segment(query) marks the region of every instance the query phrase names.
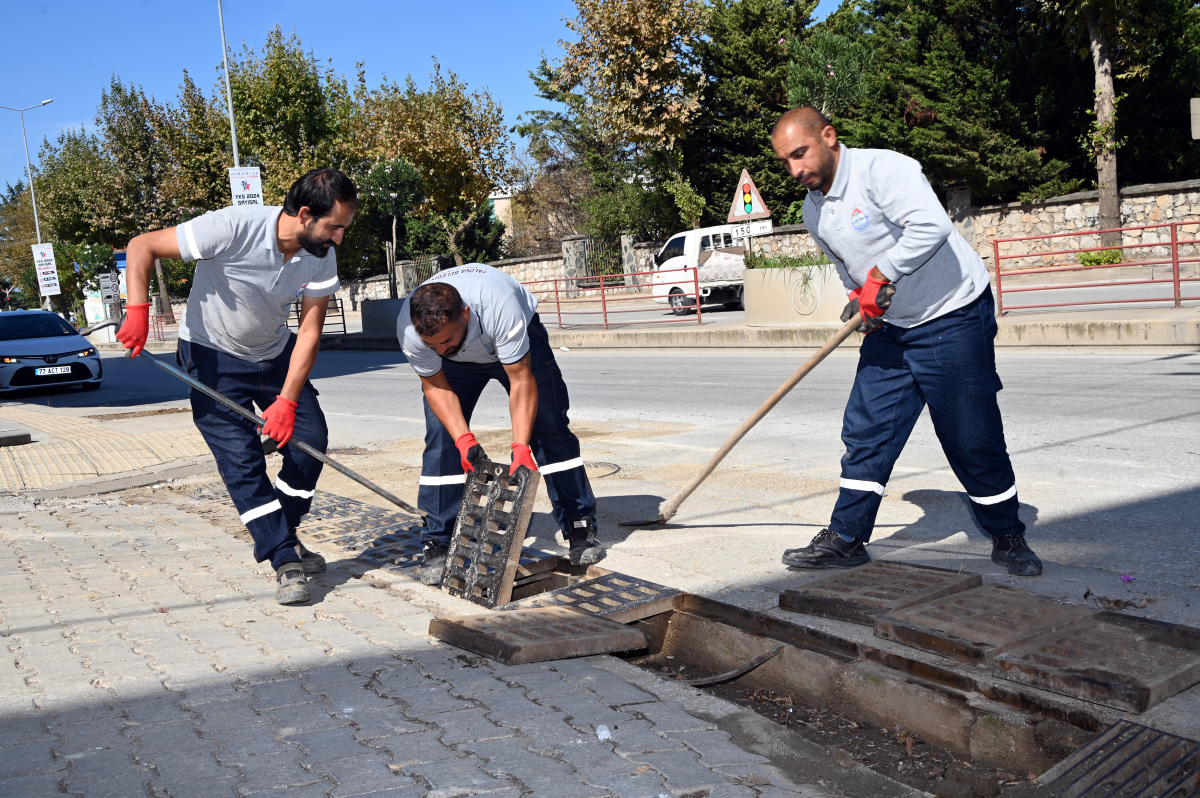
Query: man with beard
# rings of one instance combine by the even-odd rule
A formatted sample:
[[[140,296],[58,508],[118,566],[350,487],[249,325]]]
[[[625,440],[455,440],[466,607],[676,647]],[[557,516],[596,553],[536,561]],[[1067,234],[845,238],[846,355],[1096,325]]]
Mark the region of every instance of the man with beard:
[[[772,132],[772,147],[791,175],[807,187],[802,218],[815,242],[833,262],[851,297],[842,317],[844,321],[861,311],[863,339],[855,381],[844,415],[840,492],[829,523],[808,546],[783,552],[782,563],[797,569],[849,568],[871,561],[866,548],[893,467],[925,406],[952,471],[966,489],[976,520],[993,541],[991,559],[1014,575],[1041,575],[1042,563],[1025,541],[1012,465],[1007,453],[997,395],[1002,386],[995,367],[994,339],[997,329],[989,275],[980,257],[954,228],[916,160],[889,150],[851,149],[839,143],[836,131],[818,110],[803,106],[784,113]]]
[[[532,294],[511,276],[484,264],[469,264],[438,273],[413,291],[397,318],[397,335],[407,359],[422,381],[426,434],[417,505],[428,513],[423,534],[424,556],[418,577],[427,584],[440,584],[453,528],[462,500],[467,474],[485,453],[468,427],[474,408],[487,383],[495,378],[508,393],[513,439],[510,476],[521,466],[542,472],[555,519],[568,543],[572,565],[592,565],[606,556],[597,536],[594,496],[581,457],[579,440],[569,427],[569,396]]]
[[[188,303],[179,330],[177,362],[194,378],[250,410],[257,404],[266,423],[261,430],[194,389],[190,396],[194,421],[210,448],[241,519],[253,538],[256,561],[270,561],[276,572],[277,600],[284,605],[309,601],[307,575],[325,571],[325,560],[301,545],[295,531],[310,508],[322,463],[286,445],[293,436],[324,453],[327,445],[327,425],[308,376],[316,359],[329,297],[339,290],[334,246],[340,244],[359,204],[355,183],[337,169],[325,168],[311,171],[292,184],[282,207],[238,206],[210,212],[178,226],[138,235],[127,248],[128,306],[118,338],[135,358],[145,345],[148,336],[149,282],[156,257],[197,261]],[[276,442],[284,462],[274,485],[268,479],[260,431]],[[299,330],[293,335],[286,324],[295,301],[301,301]]]

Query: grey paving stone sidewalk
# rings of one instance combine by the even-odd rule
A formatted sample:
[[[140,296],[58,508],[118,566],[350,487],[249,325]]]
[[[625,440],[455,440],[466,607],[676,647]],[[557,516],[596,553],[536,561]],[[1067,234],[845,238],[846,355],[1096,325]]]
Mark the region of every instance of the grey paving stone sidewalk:
[[[317,582],[310,606],[277,606],[270,568],[252,563],[249,543],[230,534],[192,502],[170,499],[154,504],[74,503],[4,516],[0,528],[0,644],[10,656],[0,672],[0,796],[282,796],[547,796],[561,798],[685,796],[719,798],[849,794],[820,773],[800,778],[736,744],[715,724],[686,710],[689,694],[609,657],[514,667],[499,665],[439,643],[425,635],[432,614],[419,598],[431,589],[387,587],[353,561],[335,562]],[[613,740],[598,740],[597,724],[611,728]]]

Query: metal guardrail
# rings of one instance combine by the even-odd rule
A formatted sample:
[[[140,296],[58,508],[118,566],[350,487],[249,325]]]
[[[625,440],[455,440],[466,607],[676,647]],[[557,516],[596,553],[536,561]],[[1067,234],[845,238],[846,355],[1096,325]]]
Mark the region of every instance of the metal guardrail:
[[[346,322],[342,299],[335,297],[331,297],[326,314],[322,331],[322,335],[347,335]],[[287,325],[290,330],[298,330],[300,325],[300,318],[301,302],[297,301],[292,304],[287,321]],[[330,325],[334,326],[330,330]]]
[[[993,252],[996,281],[998,315],[1013,310],[1152,302],[1172,302],[1175,307],[1182,307],[1184,301],[1200,301],[1200,295],[1184,295],[1185,285],[1200,282],[1200,276],[1181,276],[1180,264],[1200,263],[1200,221],[1166,223],[1102,230],[1091,230],[993,240]],[[1115,298],[1021,304],[1005,303],[1006,295],[1035,291],[1050,291],[1089,288],[1107,288],[1134,285],[1170,285],[1170,295],[1164,289],[1163,296]],[[1097,269],[1127,269],[1131,271],[1170,264],[1170,277],[1147,277],[1096,282],[1069,282],[1005,287],[1004,281],[1018,276],[1093,271]],[[1107,233],[1120,233],[1122,243],[1105,246],[1080,246],[1062,249],[1040,249],[1030,242],[1046,242],[1051,248],[1062,238],[1098,238]],[[1077,263],[1077,256],[1082,253],[1109,251],[1118,250],[1122,258],[1120,262],[1091,265]],[[1044,260],[1062,258],[1048,266],[1003,269],[1003,261]],[[1012,244],[1023,244],[1021,252],[1013,252]],[[1137,243],[1124,243],[1134,232]],[[1181,228],[1191,228],[1182,232],[1191,238],[1181,238]],[[1067,256],[1076,256],[1076,262],[1070,262]],[[1135,259],[1124,259],[1132,253]],[[1146,231],[1162,231],[1148,235]],[[1001,254],[1003,244],[1007,252]]]
[[[600,327],[606,330],[612,327],[649,324],[690,323],[692,319],[686,315],[675,315],[670,318],[651,318],[683,308],[695,311],[695,324],[702,324],[701,299],[697,268],[690,267],[665,271],[643,272],[538,280],[521,283],[537,298],[539,314],[546,324],[555,323],[557,327]],[[675,303],[666,305],[654,302],[651,285],[626,286],[626,277],[645,277],[647,284],[652,275],[670,274],[678,271],[680,279],[674,285],[687,285],[690,281],[692,290],[675,294]],[[631,318],[626,314],[641,314],[644,318]]]

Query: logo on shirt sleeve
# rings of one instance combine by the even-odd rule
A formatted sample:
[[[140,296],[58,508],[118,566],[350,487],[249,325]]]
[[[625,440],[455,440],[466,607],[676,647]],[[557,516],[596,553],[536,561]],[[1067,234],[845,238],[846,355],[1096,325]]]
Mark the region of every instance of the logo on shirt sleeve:
[[[856,207],[851,211],[850,218],[852,227],[856,230],[861,232],[866,230],[869,226],[870,222],[869,214],[860,208]]]

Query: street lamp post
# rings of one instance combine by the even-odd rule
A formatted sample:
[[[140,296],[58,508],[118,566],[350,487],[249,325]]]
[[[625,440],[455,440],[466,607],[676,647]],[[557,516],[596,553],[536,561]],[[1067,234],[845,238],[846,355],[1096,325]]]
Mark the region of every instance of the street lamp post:
[[[0,109],[10,110],[18,112],[20,116],[27,164],[27,173],[29,181],[37,239],[37,243],[41,244],[42,242],[36,204],[36,195],[34,189],[34,184],[28,146],[28,142],[23,119],[23,112],[29,110],[50,104],[54,100],[48,99],[36,105],[20,109],[0,105]]]

